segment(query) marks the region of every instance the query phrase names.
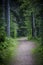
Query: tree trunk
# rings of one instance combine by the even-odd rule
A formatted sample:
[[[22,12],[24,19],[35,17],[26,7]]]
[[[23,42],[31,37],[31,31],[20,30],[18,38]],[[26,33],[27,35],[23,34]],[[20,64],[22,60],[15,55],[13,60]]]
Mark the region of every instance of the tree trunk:
[[[2,9],[3,13],[2,11],[3,16],[3,20],[5,16],[5,0],[2,0]]]
[[[5,0],[2,0],[2,19],[4,27],[5,27]]]
[[[5,13],[7,25],[7,31],[6,29],[7,33],[7,36],[10,37],[10,7],[9,0],[6,0],[5,3]]]
[[[31,13],[32,15],[32,37],[36,37],[36,33],[35,22],[35,16],[33,12]]]

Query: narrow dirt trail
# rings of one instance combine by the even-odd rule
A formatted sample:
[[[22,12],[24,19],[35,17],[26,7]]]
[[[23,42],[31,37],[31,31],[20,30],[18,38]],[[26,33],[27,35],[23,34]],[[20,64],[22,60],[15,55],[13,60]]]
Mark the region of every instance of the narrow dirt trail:
[[[17,53],[15,57],[15,60],[13,56],[13,60],[11,64],[12,65],[34,65],[34,55],[32,53],[32,49],[36,48],[35,47],[35,46],[34,42],[27,41],[27,40],[23,38],[18,40],[19,44],[17,49],[16,52]]]

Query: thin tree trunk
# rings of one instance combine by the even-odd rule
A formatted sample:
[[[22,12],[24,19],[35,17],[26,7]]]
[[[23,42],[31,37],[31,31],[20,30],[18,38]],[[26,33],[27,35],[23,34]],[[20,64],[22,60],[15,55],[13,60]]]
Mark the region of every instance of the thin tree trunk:
[[[6,29],[7,33],[7,36],[10,37],[10,7],[9,0],[6,0],[5,3],[5,13],[7,25],[7,31]]]
[[[35,16],[33,12],[32,13],[32,37],[36,37],[36,33],[35,22]]]
[[[5,7],[4,9],[5,3],[4,4],[5,0],[2,0],[2,8],[3,14],[2,12],[3,16],[3,20],[4,19],[5,13]]]
[[[2,0],[2,16],[3,24],[5,27],[5,0]]]

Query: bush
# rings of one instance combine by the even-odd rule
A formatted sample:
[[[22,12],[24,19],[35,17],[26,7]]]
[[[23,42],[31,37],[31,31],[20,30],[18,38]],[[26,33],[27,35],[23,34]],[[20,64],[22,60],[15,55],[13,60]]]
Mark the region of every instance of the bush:
[[[41,46],[37,47],[37,49],[35,51],[35,65],[43,65],[43,46],[39,45]]]
[[[4,42],[5,40],[5,35],[6,37],[4,27],[0,27],[0,42]]]
[[[5,41],[6,42],[1,42],[0,45],[0,65],[8,65],[9,62],[11,58],[13,51],[16,47],[16,40],[14,43],[14,39],[10,38],[6,38]]]

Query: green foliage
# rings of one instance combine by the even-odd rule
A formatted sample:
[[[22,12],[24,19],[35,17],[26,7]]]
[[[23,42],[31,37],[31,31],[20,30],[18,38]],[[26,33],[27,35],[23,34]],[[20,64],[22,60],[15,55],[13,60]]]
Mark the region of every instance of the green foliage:
[[[4,65],[8,65],[9,62],[12,56],[13,52],[14,51],[15,51],[17,44],[16,40],[15,40],[11,38],[6,38],[6,40],[5,41],[0,43],[0,65],[3,64]]]
[[[32,0],[13,0],[13,2],[11,3],[11,7],[12,7],[11,9],[13,9],[14,10],[14,13],[18,14],[18,16],[14,14],[11,14],[11,30],[10,31],[11,32],[11,36],[15,38],[17,37],[17,35],[18,34],[17,31],[19,31],[19,35],[22,36],[24,35],[24,36],[27,35],[28,36],[28,38],[30,41],[31,39],[35,40],[35,39],[39,41],[40,40],[40,38],[37,37],[41,37],[41,41],[42,43],[41,44],[43,45],[43,10],[42,9],[43,9],[42,7],[43,7],[42,5],[40,5],[41,4],[41,1],[38,0],[34,0],[32,1]],[[6,64],[9,60],[8,60],[11,56],[12,55],[12,50],[14,50],[14,48],[16,48],[16,42],[14,42],[14,40],[10,38],[7,38],[5,39],[5,34],[6,32],[5,32],[4,22],[6,21],[3,19],[3,11],[2,11],[2,6],[0,7],[0,18],[2,18],[0,19],[0,59],[1,59],[0,63],[5,63]],[[42,61],[43,61],[43,46],[41,46],[41,45],[35,50],[35,56],[36,56],[36,63],[38,63],[36,65],[43,65],[43,62]],[[31,12],[34,12],[35,15],[35,27],[36,27],[36,33],[37,35],[36,35],[36,38],[32,38],[32,27],[31,27]],[[12,3],[14,3],[15,2],[15,6],[13,6],[14,4],[12,5]],[[20,19],[17,21],[16,17]],[[41,28],[40,28],[40,23],[41,23]],[[17,29],[19,25],[19,29]],[[40,35],[40,32],[41,32],[41,35]],[[25,19],[24,21],[23,19]],[[40,29],[42,30],[40,31]],[[19,11],[19,13],[18,12]],[[25,25],[25,24],[27,24]],[[13,44],[13,43],[15,43]],[[2,5],[2,4],[1,5]],[[18,6],[19,5],[19,6]],[[42,10],[42,11],[41,11]],[[24,17],[23,16],[24,16]],[[40,19],[41,18],[41,19]],[[34,32],[33,32],[34,33]],[[14,45],[15,44],[15,45]],[[1,64],[0,65],[1,65]]]
[[[16,18],[13,14],[12,12],[11,15],[11,26],[10,24],[11,32],[10,30],[11,34],[11,37],[16,38],[17,37],[17,33],[18,25],[16,22]]]
[[[36,50],[35,48],[35,65],[43,65],[43,46],[38,46]]]
[[[4,42],[5,40],[5,34],[4,27],[0,27],[0,42]]]
[[[5,27],[4,22],[5,24],[3,16],[1,15],[3,15],[2,12],[2,8],[0,8],[1,12],[0,13],[0,42],[4,42],[5,40],[5,34],[6,36],[5,31]]]

